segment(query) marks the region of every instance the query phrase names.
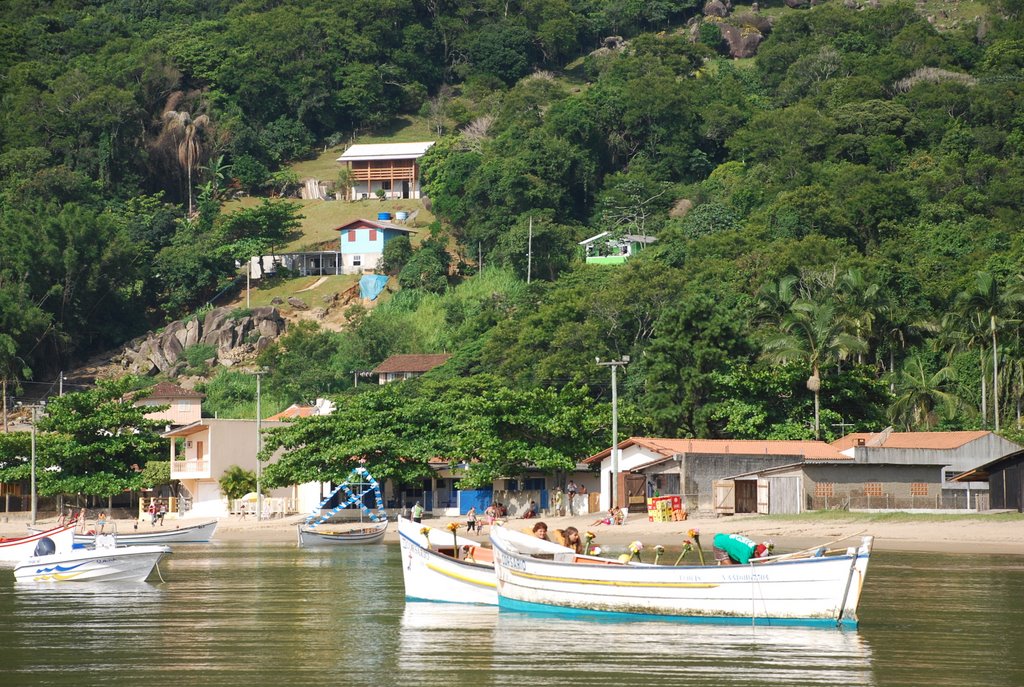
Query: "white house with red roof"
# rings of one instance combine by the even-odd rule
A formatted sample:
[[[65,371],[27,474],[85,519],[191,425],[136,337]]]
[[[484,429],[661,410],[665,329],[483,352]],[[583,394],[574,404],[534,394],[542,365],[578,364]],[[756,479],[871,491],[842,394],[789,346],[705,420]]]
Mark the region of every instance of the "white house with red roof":
[[[620,442],[617,472],[616,505],[635,511],[646,511],[648,498],[656,492],[661,495],[680,495],[686,512],[758,512],[757,484],[723,485],[716,491],[716,484],[734,475],[777,467],[798,465],[808,460],[843,463],[853,460],[823,441],[786,441],[683,439],[632,437]],[[610,448],[583,460],[584,464],[599,465],[600,472],[601,510],[612,507],[609,496],[614,462]]]
[[[377,375],[379,384],[383,385],[389,382],[413,378],[419,376],[428,371],[443,364],[451,358],[451,354],[397,354],[389,357],[371,371],[371,374]]]
[[[432,141],[377,144],[356,144],[349,147],[337,160],[348,168],[351,186],[347,189],[350,200],[365,200],[380,196],[386,199],[419,199],[421,195],[419,160],[435,142]]]

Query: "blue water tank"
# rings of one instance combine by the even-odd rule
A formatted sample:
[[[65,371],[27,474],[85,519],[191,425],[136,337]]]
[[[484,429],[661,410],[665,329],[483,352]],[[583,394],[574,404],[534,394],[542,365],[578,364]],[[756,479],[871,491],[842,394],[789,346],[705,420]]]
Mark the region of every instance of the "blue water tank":
[[[391,221],[391,213],[387,212],[378,212],[377,215],[377,219],[381,221]]]

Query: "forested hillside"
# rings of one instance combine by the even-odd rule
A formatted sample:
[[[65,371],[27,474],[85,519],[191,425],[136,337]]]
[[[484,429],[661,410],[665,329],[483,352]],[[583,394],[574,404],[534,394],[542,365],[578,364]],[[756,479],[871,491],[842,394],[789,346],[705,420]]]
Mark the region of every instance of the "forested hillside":
[[[493,474],[511,474],[528,460],[555,469],[608,443],[610,373],[593,361],[631,357],[620,377],[622,433],[745,438],[827,438],[857,428],[1017,428],[1024,394],[1024,242],[1024,29],[1017,0],[994,1],[981,19],[940,32],[910,4],[823,3],[807,10],[764,2],[744,20],[765,36],[753,60],[729,60],[721,29],[693,0],[414,0],[296,1],[10,0],[0,5],[0,373],[12,386],[37,379],[204,305],[236,277],[235,260],[283,246],[299,226],[289,164],[364,135],[383,140],[405,121],[427,125],[438,142],[423,161],[426,190],[437,224],[417,250],[393,251],[388,264],[403,290],[372,313],[353,308],[346,332],[298,327],[260,357],[269,370],[264,393],[279,404],[352,391],[355,372],[400,352],[452,352],[453,360],[419,382],[351,394],[348,424],[296,428],[282,443],[334,442],[280,464],[280,480],[320,474],[331,457],[368,454],[395,458],[446,454],[486,459]],[[577,242],[602,232],[658,239],[620,266],[585,265]],[[252,400],[251,379],[224,371],[204,386],[210,408],[227,414]],[[222,203],[240,193],[267,198],[254,208],[224,212]],[[394,424],[354,421],[385,416]]]

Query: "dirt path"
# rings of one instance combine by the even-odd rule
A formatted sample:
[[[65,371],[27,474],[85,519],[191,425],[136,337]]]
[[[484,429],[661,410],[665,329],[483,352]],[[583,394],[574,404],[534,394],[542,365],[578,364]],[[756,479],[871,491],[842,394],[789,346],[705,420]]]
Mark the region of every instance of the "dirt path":
[[[311,285],[297,291],[296,293],[300,293],[312,290],[323,284],[323,283],[327,281],[327,277],[322,276],[315,282]]]

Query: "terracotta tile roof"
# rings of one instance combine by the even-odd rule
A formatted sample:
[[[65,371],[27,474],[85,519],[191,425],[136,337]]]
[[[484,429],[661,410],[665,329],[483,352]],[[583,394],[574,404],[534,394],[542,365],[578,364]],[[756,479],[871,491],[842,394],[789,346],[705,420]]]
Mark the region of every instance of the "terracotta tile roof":
[[[952,450],[990,434],[988,430],[977,430],[975,431],[926,432],[854,433],[845,436],[831,443],[833,447],[840,451],[847,450],[858,445],[858,440],[862,440],[867,448],[908,449]]]
[[[426,372],[442,364],[451,358],[451,354],[398,354],[390,357],[371,371],[375,374],[405,372]]]
[[[632,437],[618,444],[620,449],[635,445],[641,446],[667,457],[677,454],[716,454],[800,456],[810,460],[833,460],[842,461],[851,459],[826,442],[817,441],[777,440],[740,440],[676,439]],[[581,461],[585,463],[598,462],[610,455],[610,448]]]
[[[313,406],[305,406],[297,404],[293,404],[284,410],[274,415],[265,418],[266,421],[281,421],[285,420],[313,416],[315,409]]]

